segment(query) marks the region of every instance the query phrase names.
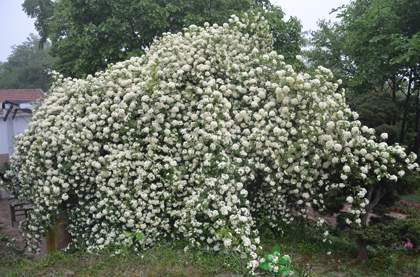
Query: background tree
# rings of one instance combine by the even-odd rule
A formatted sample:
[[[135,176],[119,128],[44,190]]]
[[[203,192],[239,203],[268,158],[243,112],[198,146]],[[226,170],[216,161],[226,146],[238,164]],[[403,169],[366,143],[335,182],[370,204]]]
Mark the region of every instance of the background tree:
[[[38,47],[40,38],[33,34],[31,34],[23,44],[17,46],[13,46],[13,51],[6,62],[0,64],[0,89],[15,89],[40,88],[45,91],[48,90],[48,70],[53,62],[55,60],[47,53],[50,47],[50,43],[46,42],[43,50]]]
[[[52,17],[54,9],[54,1],[50,0],[25,0],[22,6],[26,14],[32,18],[35,18],[35,28],[38,32],[41,37],[39,45],[41,49],[47,41],[48,33],[48,20]]]
[[[397,143],[399,123],[398,125],[399,115],[399,111],[397,106],[387,94],[383,93],[373,92],[362,95],[348,95],[348,101],[350,106],[353,110],[357,110],[359,117],[358,119],[365,125],[376,130],[377,137],[378,136],[383,133],[387,133],[388,137],[387,144],[392,144]]]
[[[322,64],[332,69],[338,78],[342,78],[350,94],[360,95],[373,92],[382,93],[391,99],[399,109],[400,124],[398,141],[402,144],[407,144],[412,152],[418,153],[420,145],[420,122],[419,75],[420,23],[417,19],[420,15],[420,1],[396,0],[357,0],[337,9],[341,22],[334,24],[330,22],[320,21],[320,31],[313,32],[312,49],[307,53],[309,60],[315,64]],[[411,137],[407,134],[418,134]]]
[[[363,123],[381,132],[389,133],[390,142],[398,142],[409,145],[408,150],[417,153],[420,145],[419,128],[419,90],[418,77],[419,67],[418,58],[420,23],[417,19],[420,14],[420,1],[394,0],[358,0],[334,10],[338,12],[342,22],[334,23],[323,21],[319,22],[320,30],[312,33],[311,48],[307,53],[309,61],[315,66],[321,64],[331,68],[337,78],[343,79],[351,105],[360,115],[360,119]],[[373,178],[364,184],[366,189],[369,200],[366,211],[373,210],[376,214],[383,215],[388,212],[391,205],[403,195],[411,194],[418,189],[418,174],[408,174],[394,183],[384,183],[382,179],[377,180]],[[367,257],[366,247],[370,244],[386,243],[398,241],[401,237],[396,234],[389,236],[386,231],[390,229],[405,235],[401,228],[405,225],[382,219],[374,227],[369,228],[367,224],[367,217],[362,217],[362,228],[354,232],[359,248],[359,260],[364,261]],[[340,194],[331,194],[327,202],[330,206],[335,202],[334,198],[340,198]],[[353,180],[355,184],[361,180],[357,177]],[[343,224],[345,225],[345,214],[343,214]],[[410,133],[418,136],[409,136]]]
[[[58,58],[53,68],[67,76],[81,77],[105,69],[108,64],[128,59],[132,56],[138,56],[143,54],[145,48],[149,47],[155,38],[160,36],[164,32],[177,32],[192,24],[201,25],[205,22],[220,24],[226,22],[230,15],[244,12],[253,8],[264,12],[271,23],[274,36],[276,50],[282,53],[287,53],[286,58],[291,58],[300,52],[300,38],[301,24],[295,17],[286,22],[282,21],[284,14],[280,8],[272,5],[266,0],[253,1],[249,0],[186,1],[163,0],[155,1],[130,1],[126,0],[110,1],[78,1],[62,0],[58,1],[44,0],[26,0],[23,5],[25,11],[29,16],[37,18],[35,25],[41,36],[41,44],[48,38],[52,40],[51,54]]]
[[[273,5],[267,5],[264,14],[271,27],[271,31],[273,36],[273,47],[277,52],[285,57],[285,61],[290,62],[290,63],[295,62],[295,56],[301,53],[301,47],[304,43],[304,39],[301,35],[302,26],[301,23],[297,17],[290,17],[288,21],[284,21],[285,14],[280,7]]]
[[[335,79],[340,79],[343,81],[341,87],[348,89],[354,71],[354,67],[345,49],[346,43],[346,39],[344,35],[338,33],[337,29],[340,23],[334,23],[328,20],[320,20],[317,24],[319,29],[316,31],[311,31],[307,41],[308,46],[304,53],[305,57],[308,59],[310,67],[316,68],[318,65],[322,65],[332,70]]]

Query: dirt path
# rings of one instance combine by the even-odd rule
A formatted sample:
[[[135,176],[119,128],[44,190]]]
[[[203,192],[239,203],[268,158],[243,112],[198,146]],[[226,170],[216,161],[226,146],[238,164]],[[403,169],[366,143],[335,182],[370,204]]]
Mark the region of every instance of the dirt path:
[[[405,214],[390,212],[389,215],[395,218],[400,219],[405,218],[406,216]],[[308,215],[308,219],[314,220],[315,222],[318,218],[318,217],[317,213],[316,213],[311,210]],[[338,214],[333,214],[335,215],[330,217],[324,218],[329,221],[329,223],[335,226],[336,222],[336,218]],[[374,213],[370,213],[368,217],[368,222],[371,220],[369,219],[376,216]],[[345,211],[351,206],[349,205],[345,205],[343,209],[340,211]]]

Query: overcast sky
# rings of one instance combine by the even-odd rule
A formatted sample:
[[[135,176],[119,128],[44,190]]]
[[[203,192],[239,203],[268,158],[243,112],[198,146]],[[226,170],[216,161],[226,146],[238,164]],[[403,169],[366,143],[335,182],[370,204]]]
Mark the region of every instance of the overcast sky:
[[[349,4],[351,0],[271,0],[271,3],[281,7],[286,14],[286,20],[291,16],[296,16],[301,22],[303,26],[303,31],[309,30],[313,30],[317,29],[317,21],[324,18],[330,20],[335,21],[336,14],[329,15],[329,14],[333,8],[336,8],[345,4]]]
[[[14,45],[19,45],[23,43],[29,35],[31,33],[37,33],[34,27],[34,19],[28,18],[26,14],[22,11],[22,4],[25,0],[0,0],[0,61],[5,62],[12,51],[11,47]],[[351,0],[271,0],[272,3],[281,7],[286,14],[286,20],[290,16],[295,16],[299,18],[303,25],[303,30],[312,30],[316,29],[316,23],[319,19],[324,18],[334,20],[335,16],[329,14],[332,9],[344,4],[348,4]]]
[[[22,10],[22,4],[25,0],[0,0],[0,61],[5,62],[12,51],[11,46],[16,45],[20,45],[26,40],[30,33],[37,33],[34,27],[34,20],[28,17]]]

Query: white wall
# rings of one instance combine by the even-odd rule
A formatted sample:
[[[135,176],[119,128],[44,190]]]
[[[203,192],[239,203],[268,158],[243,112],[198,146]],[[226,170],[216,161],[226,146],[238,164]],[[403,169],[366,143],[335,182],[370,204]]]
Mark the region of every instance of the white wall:
[[[8,135],[6,122],[3,121],[4,115],[0,114],[0,154],[8,153],[8,141],[7,139]]]
[[[25,113],[17,113],[15,119],[12,120],[13,112],[8,115],[7,121],[3,121],[5,114],[0,114],[0,154],[9,154],[10,157],[13,153],[13,137],[18,134],[23,133],[31,119],[33,115]]]

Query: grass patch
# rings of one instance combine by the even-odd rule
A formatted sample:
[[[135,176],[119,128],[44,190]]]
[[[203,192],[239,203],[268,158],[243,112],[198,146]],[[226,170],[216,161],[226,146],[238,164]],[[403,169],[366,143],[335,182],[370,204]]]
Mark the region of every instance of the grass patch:
[[[71,254],[61,253],[53,253],[45,256],[38,262],[27,259],[21,252],[8,246],[0,248],[0,256],[4,252],[16,252],[17,255],[1,256],[0,263],[0,276],[31,276],[130,276],[143,277],[179,276],[216,277],[249,276],[246,269],[246,261],[242,261],[236,253],[215,253],[204,248],[191,249],[184,251],[186,244],[179,242],[161,242],[154,247],[138,254],[128,252],[117,255],[110,253],[92,254],[81,252]],[[370,260],[364,264],[354,264],[357,251],[354,241],[343,232],[337,231],[330,242],[323,242],[311,226],[305,222],[296,222],[292,225],[285,227],[283,237],[278,237],[269,230],[264,231],[262,237],[262,246],[264,251],[270,251],[273,246],[279,244],[282,254],[289,254],[292,259],[291,267],[294,272],[294,276],[328,277],[367,276],[401,276],[420,277],[419,255],[384,247],[369,248],[369,254]]]
[[[404,196],[401,198],[409,202],[413,202],[419,204],[420,204],[420,191],[419,189],[416,193],[409,195]]]

